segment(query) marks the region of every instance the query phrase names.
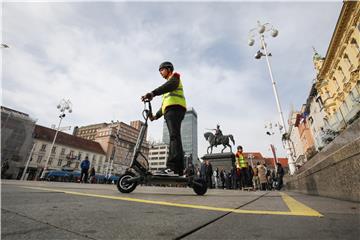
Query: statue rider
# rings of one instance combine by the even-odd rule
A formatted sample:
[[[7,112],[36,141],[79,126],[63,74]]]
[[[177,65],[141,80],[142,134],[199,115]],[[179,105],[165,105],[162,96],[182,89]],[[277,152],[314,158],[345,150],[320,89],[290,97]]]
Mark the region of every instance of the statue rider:
[[[214,128],[215,132],[215,141],[216,145],[218,145],[220,141],[220,139],[223,135],[221,129],[220,131],[220,126],[218,123],[215,130]]]

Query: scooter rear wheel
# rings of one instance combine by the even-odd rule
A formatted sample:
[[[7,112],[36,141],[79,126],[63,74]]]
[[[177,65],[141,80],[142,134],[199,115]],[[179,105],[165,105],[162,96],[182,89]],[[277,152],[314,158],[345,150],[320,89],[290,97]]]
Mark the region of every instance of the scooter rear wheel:
[[[129,171],[128,171],[119,177],[119,178],[117,182],[117,186],[118,190],[122,193],[130,193],[135,190],[136,186],[137,186],[137,182],[128,183],[127,180],[131,179],[131,178],[135,177],[135,174]]]
[[[207,184],[204,179],[199,178],[197,179],[196,179],[193,181],[199,184],[193,184],[193,188],[194,192],[198,195],[204,195],[207,191]]]

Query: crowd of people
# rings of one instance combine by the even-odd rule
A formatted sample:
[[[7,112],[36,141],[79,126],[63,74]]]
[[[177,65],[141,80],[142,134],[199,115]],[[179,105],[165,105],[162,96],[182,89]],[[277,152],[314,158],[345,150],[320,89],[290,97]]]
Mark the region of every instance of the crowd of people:
[[[238,145],[238,150],[235,156],[235,165],[229,170],[223,169],[213,169],[212,165],[209,160],[205,160],[201,165],[200,168],[196,168],[190,163],[188,167],[185,171],[186,175],[196,174],[207,182],[208,188],[232,189],[249,190],[259,190],[263,191],[268,190],[280,190],[283,186],[283,182],[284,170],[281,164],[277,162],[275,169],[272,169],[262,162],[257,162],[254,166],[250,166],[242,151],[242,147]]]

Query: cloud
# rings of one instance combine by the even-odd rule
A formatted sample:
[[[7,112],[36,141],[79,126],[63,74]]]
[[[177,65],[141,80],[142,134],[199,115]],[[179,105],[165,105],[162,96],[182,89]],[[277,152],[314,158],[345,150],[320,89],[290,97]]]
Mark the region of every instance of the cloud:
[[[165,60],[171,60],[182,76],[188,106],[194,107],[198,114],[198,128],[199,156],[205,153],[207,145],[202,135],[206,128],[214,128],[217,123],[221,124],[224,134],[234,134],[237,143],[242,144],[246,151],[259,151],[266,155],[270,155],[268,148],[270,142],[276,142],[280,155],[284,155],[279,138],[270,140],[265,133],[263,125],[268,121],[280,121],[266,64],[263,59],[259,61],[252,58],[258,49],[258,42],[251,49],[247,44],[249,30],[257,25],[255,21],[270,22],[281,31],[277,39],[267,38],[268,47],[272,54],[271,62],[284,114],[286,119],[292,103],[298,108],[306,99],[314,73],[312,62],[312,45],[325,56],[341,7],[341,2],[314,3],[308,2],[296,3],[280,2],[274,3],[224,2],[143,2],[131,3],[127,2],[25,3],[7,3],[3,3],[3,41],[11,46],[3,51],[2,104],[27,113],[38,120],[38,124],[49,126],[57,121],[57,104],[63,98],[72,100],[74,112],[64,119],[64,124],[75,126],[118,120],[128,123],[132,120],[141,119],[142,104],[139,99],[141,95],[156,88],[165,81],[159,76],[157,69],[159,63]],[[162,121],[151,122],[149,133],[150,137],[160,140],[162,135]],[[160,106],[162,100],[158,97],[153,103],[155,108]]]

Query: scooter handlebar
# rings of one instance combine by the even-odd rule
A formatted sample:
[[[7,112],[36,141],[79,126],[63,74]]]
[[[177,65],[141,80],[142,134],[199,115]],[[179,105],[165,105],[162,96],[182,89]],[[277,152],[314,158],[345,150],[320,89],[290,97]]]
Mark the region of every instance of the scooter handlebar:
[[[152,114],[152,110],[151,101],[149,100],[145,100],[144,103],[143,118],[144,116],[145,122]]]

